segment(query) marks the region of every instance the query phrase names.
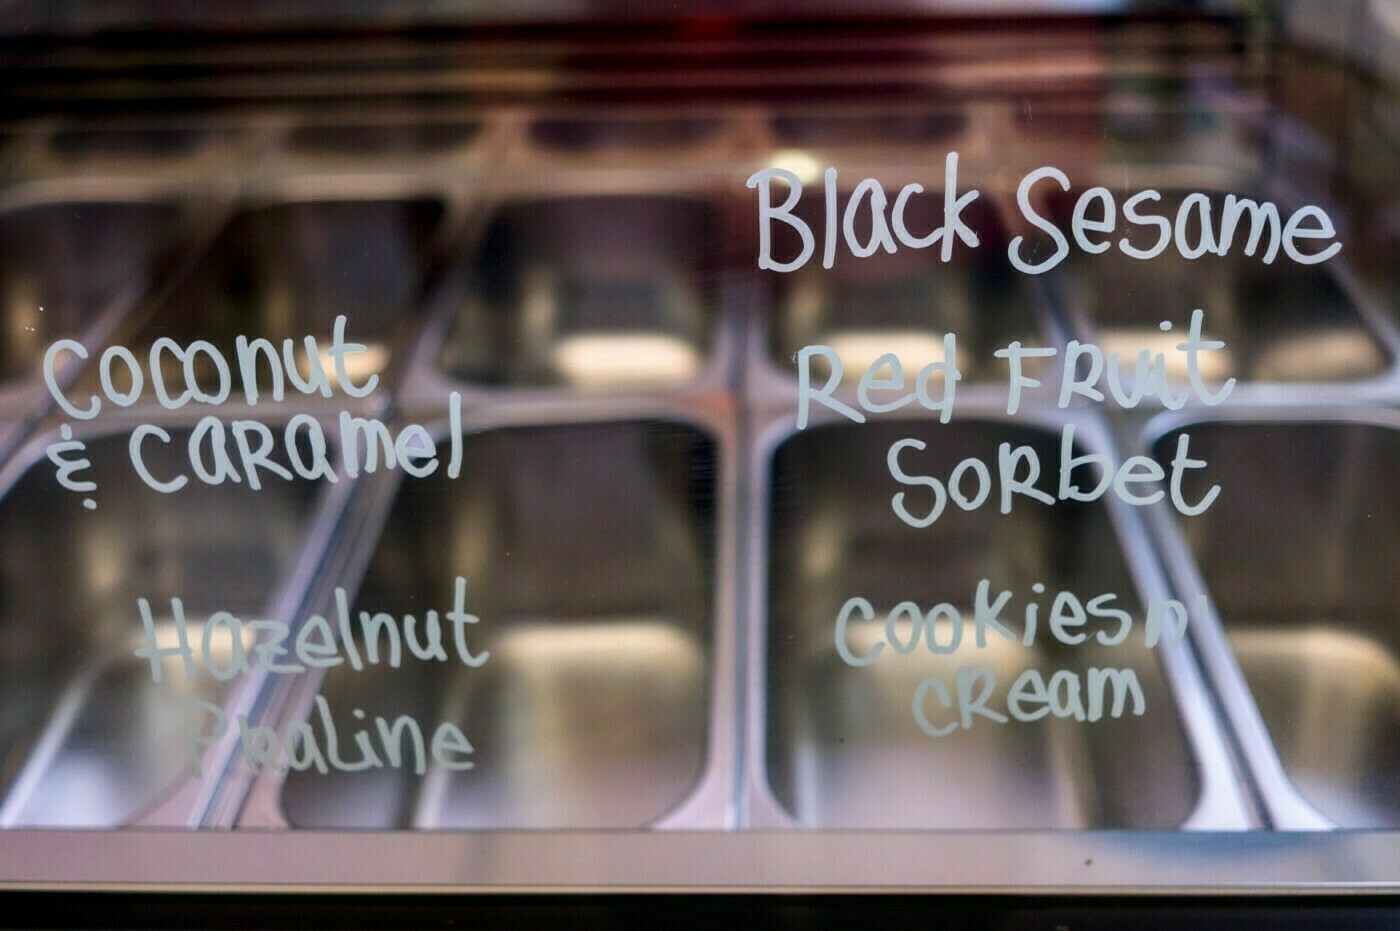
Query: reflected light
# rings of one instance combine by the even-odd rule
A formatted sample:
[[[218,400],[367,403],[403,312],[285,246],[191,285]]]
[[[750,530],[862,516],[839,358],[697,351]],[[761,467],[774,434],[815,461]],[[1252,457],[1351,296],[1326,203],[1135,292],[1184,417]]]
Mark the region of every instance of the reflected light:
[[[619,660],[659,667],[685,668],[698,666],[700,658],[695,640],[659,618],[655,620],[629,619],[603,623],[525,626],[501,635],[495,648],[502,654],[525,661],[533,668],[548,667],[560,664],[570,665],[581,661],[591,666],[600,661]]]
[[[1302,333],[1277,340],[1259,355],[1254,378],[1267,381],[1332,380],[1378,372],[1385,365],[1380,350],[1365,333],[1357,330],[1341,330],[1328,333]]]
[[[815,183],[822,178],[823,164],[809,152],[799,149],[777,150],[768,158],[769,167],[782,169],[792,172],[803,185]]]
[[[369,376],[381,373],[388,365],[390,354],[388,347],[380,343],[366,343],[364,350],[346,354],[342,357],[347,375],[351,381],[360,386]],[[335,359],[328,351],[322,350],[318,356],[320,367],[334,383],[336,370]],[[309,358],[304,348],[297,352],[297,368],[303,378],[308,378],[310,373]]]
[[[214,666],[225,670],[233,658],[233,637],[230,628],[224,625],[208,638],[209,652],[204,651],[203,627],[197,622],[187,618],[185,636],[192,658],[197,665],[208,669]],[[181,643],[178,629],[172,618],[157,618],[154,627],[154,639],[157,650],[178,650]],[[186,680],[183,660],[176,654],[168,654],[163,657],[162,664],[166,675],[182,682]],[[257,640],[257,632],[247,624],[238,625],[239,640],[245,654],[250,652]]]
[[[844,381],[857,382],[871,365],[881,356],[892,353],[899,359],[906,378],[910,378],[926,365],[944,360],[944,334],[918,330],[849,330],[828,334],[826,344],[840,356]],[[961,372],[963,353],[959,348],[954,360]],[[940,372],[933,377],[942,377]]]
[[[1165,374],[1170,382],[1188,382],[1187,353],[1176,348],[1188,338],[1185,333],[1165,332],[1155,327],[1145,328],[1116,328],[1103,330],[1097,341],[1106,361],[1114,352],[1119,354],[1120,373],[1131,376],[1140,352],[1147,350],[1154,359],[1159,354],[1163,355]],[[1201,379],[1207,383],[1222,383],[1235,372],[1235,361],[1228,343],[1224,348],[1196,353]],[[1202,333],[1201,340],[1208,341],[1219,338],[1209,333]]]
[[[560,339],[551,352],[551,365],[568,383],[581,387],[596,388],[642,383],[677,382],[691,378],[698,371],[700,360],[694,347],[679,337],[647,333],[625,334],[584,333]]]

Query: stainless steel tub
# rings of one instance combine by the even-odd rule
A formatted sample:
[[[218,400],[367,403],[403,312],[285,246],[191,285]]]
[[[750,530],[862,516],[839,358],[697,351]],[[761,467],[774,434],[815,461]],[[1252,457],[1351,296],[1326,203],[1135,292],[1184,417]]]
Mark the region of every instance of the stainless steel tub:
[[[382,159],[435,157],[453,152],[471,144],[482,131],[481,122],[472,119],[422,121],[413,119],[360,121],[349,117],[345,121],[304,123],[294,127],[287,133],[284,148],[294,156],[340,160],[362,167]]]
[[[805,345],[831,345],[842,357],[848,379],[857,381],[878,354],[893,351],[910,373],[930,361],[942,360],[943,335],[953,333],[957,335],[959,368],[969,382],[1003,377],[1004,367],[992,353],[1017,338],[1030,344],[1041,329],[1035,318],[1033,293],[1025,278],[1008,271],[1003,258],[1007,236],[996,210],[980,197],[964,211],[964,222],[978,233],[979,245],[974,251],[959,241],[948,264],[940,261],[936,248],[875,255],[861,261],[847,256],[828,272],[815,260],[800,270],[777,279],[779,312],[772,337],[772,361],[790,371],[792,357]],[[941,223],[942,192],[933,192],[911,198],[905,221],[911,231],[930,231]],[[870,231],[856,226],[858,240],[865,241]],[[775,243],[775,256],[783,248]]]
[[[588,393],[671,389],[717,378],[718,267],[715,259],[721,234],[719,211],[698,196],[618,196],[547,198],[508,203],[495,211],[473,261],[465,293],[447,298],[457,303],[435,364],[458,387],[543,388]]]
[[[83,495],[60,488],[38,442],[25,449],[5,471],[0,502],[0,626],[8,646],[0,658],[0,818],[2,826],[115,827],[134,823],[199,826],[219,786],[229,746],[191,750],[186,700],[209,701],[231,711],[249,701],[256,688],[245,678],[220,683],[206,670],[187,678],[180,659],[167,658],[158,684],[150,663],[134,652],[148,645],[137,601],[145,597],[151,608],[157,645],[163,648],[176,644],[171,598],[181,598],[196,652],[202,654],[198,626],[214,611],[229,611],[244,619],[284,615],[309,571],[311,528],[328,506],[311,482],[266,484],[255,494],[243,484],[206,485],[193,480],[173,494],[161,494],[139,482],[128,459],[126,434],[80,434],[93,467],[81,475],[96,481],[95,509],[84,508]],[[189,474],[184,445],[190,431],[169,424],[172,443],[144,443],[144,460],[155,475]],[[226,638],[211,640],[213,651],[233,648]],[[194,759],[201,760],[204,778],[192,779]]]
[[[1126,235],[1137,248],[1150,248],[1158,232],[1154,228],[1121,226],[1111,237],[1099,237],[1116,245],[1096,256],[1074,250],[1057,271],[1063,273],[1065,303],[1075,335],[1098,345],[1105,355],[1119,351],[1126,385],[1131,385],[1133,364],[1141,350],[1165,354],[1168,378],[1179,393],[1188,386],[1185,354],[1175,348],[1186,339],[1193,311],[1203,309],[1203,338],[1224,341],[1225,347],[1199,353],[1201,378],[1214,390],[1230,376],[1239,380],[1233,402],[1275,397],[1284,388],[1301,400],[1318,400],[1319,386],[1346,386],[1336,397],[1352,396],[1361,386],[1394,397],[1396,390],[1397,335],[1370,295],[1352,277],[1341,254],[1320,265],[1299,265],[1280,252],[1270,265],[1262,261],[1270,240],[1265,234],[1253,256],[1243,254],[1251,226],[1247,213],[1240,221],[1229,254],[1184,258],[1173,245],[1151,260],[1135,260],[1121,252],[1115,243]],[[1072,192],[1048,198],[1048,212],[1066,230],[1073,202],[1089,185],[1080,175]],[[1160,201],[1143,204],[1143,211],[1174,219],[1187,192],[1168,189]],[[1226,191],[1206,191],[1218,237]],[[1199,242],[1199,224],[1194,209],[1187,242]],[[1275,198],[1244,188],[1237,194],[1261,202]],[[1125,192],[1116,190],[1120,223]],[[1281,223],[1286,223],[1291,210],[1280,202]],[[1170,333],[1159,329],[1163,320],[1173,324]]]
[[[315,336],[323,351],[330,348],[336,317],[345,315],[344,341],[367,347],[345,357],[348,374],[355,386],[362,386],[371,375],[381,375],[381,387],[369,400],[381,402],[391,389],[399,354],[417,330],[420,291],[433,264],[443,205],[433,198],[343,199],[279,202],[250,207],[235,216],[196,268],[152,310],[140,330],[125,340],[144,362],[155,339],[170,338],[183,347],[198,339],[212,343],[229,362],[235,390],[241,386],[234,340],[240,335],[267,339],[280,351],[283,340],[293,340],[303,376],[308,371],[304,339]],[[161,361],[173,385],[183,385],[181,361],[167,351]],[[207,356],[196,356],[197,374],[204,385],[212,384],[216,374]],[[323,365],[334,387],[334,362],[323,358]],[[344,407],[351,400],[338,390],[332,404]],[[286,394],[304,405],[308,401],[288,385]]]
[[[1059,443],[1054,420],[1034,417],[1018,423],[984,410],[945,426],[931,419],[819,426],[781,440],[770,461],[766,554],[765,632],[757,633],[750,750],[755,823],[794,823],[823,828],[979,829],[1243,827],[1250,822],[1245,797],[1228,761],[1227,747],[1184,645],[1148,650],[1139,635],[1145,602],[1166,590],[1154,569],[1148,540],[1129,514],[1103,504],[1058,503],[1052,507],[1020,499],[1004,517],[995,504],[968,512],[952,506],[928,529],[907,527],[891,510],[890,496],[900,489],[886,470],[886,451],[895,440],[913,436],[929,443],[918,459],[920,473],[945,476],[968,455],[996,464],[998,443],[1025,444],[1053,464]],[[921,681],[937,677],[952,694],[958,668],[984,666],[996,679],[991,708],[1023,670],[1038,668],[1047,680],[1057,668],[1082,676],[1091,667],[1132,669],[1145,695],[1144,714],[1087,722],[1049,717],[1030,723],[980,721],[943,736],[930,736],[916,720],[912,706]],[[1042,628],[1030,645],[992,637],[980,648],[972,631],[974,593],[984,578],[992,595],[1012,591],[1011,608],[1001,617],[1020,637],[1027,601],[1047,603],[1061,590],[1084,599],[1112,592],[1139,623],[1138,632],[1118,647],[1060,645]],[[875,609],[871,619],[857,613],[845,632],[846,649],[861,659],[886,635],[886,615],[899,602],[912,601],[925,611],[944,601],[959,609],[967,629],[958,649],[938,655],[921,646],[904,656],[890,647],[864,668],[843,661],[833,641],[838,615],[851,596],[866,597]],[[958,717],[929,696],[924,711],[936,728]],[[1091,449],[1104,449],[1104,435],[1081,423],[1077,437]],[[924,509],[929,499],[916,491],[910,509]],[[901,620],[895,625],[906,640],[913,626]]]
[[[722,586],[716,568],[720,489],[717,440],[706,431],[678,422],[625,420],[497,429],[466,435],[462,478],[407,479],[384,503],[392,505],[355,597],[356,609],[398,614],[451,607],[456,577],[467,579],[467,610],[480,617],[472,649],[491,651],[484,666],[406,660],[401,669],[332,670],[321,683],[309,678],[298,684],[281,714],[283,722],[309,713],[318,690],[343,729],[354,729],[354,713],[414,716],[428,733],[442,720],[458,725],[474,747],[474,769],[456,773],[434,766],[422,777],[405,768],[362,772],[262,774],[242,819],[245,825],[378,828],[634,828],[661,823],[704,789],[710,796],[693,823],[721,826],[731,805],[711,786],[732,784],[714,750],[726,739],[714,705],[732,676],[716,670],[716,614]]]
[[[0,298],[4,327],[0,337],[0,391],[39,375],[41,362],[51,343],[64,338],[83,341],[120,298],[129,306],[147,286],[156,271],[157,261],[180,229],[181,209],[172,202],[112,200],[108,201],[54,201],[30,204],[0,213]],[[74,357],[66,354],[58,360],[66,366]]]
[[[90,181],[136,181],[179,186],[187,193],[199,195],[198,187],[217,187],[245,167],[257,139],[242,123],[171,117],[146,120],[98,120],[72,119],[38,124],[40,130],[22,152],[16,168],[27,178],[44,178],[81,184]]]
[[[868,147],[872,145],[889,146],[936,146],[954,140],[968,128],[968,116],[960,111],[933,111],[913,110],[872,112],[866,107],[858,112],[824,109],[812,112],[784,112],[773,117],[771,130],[775,144],[786,146],[816,147],[837,146]],[[947,146],[953,151],[957,146]]]
[[[834,394],[850,401],[861,378],[879,357],[890,352],[897,356],[910,389],[921,367],[945,359],[945,336],[956,336],[955,362],[962,376],[958,391],[1006,396],[1007,363],[993,354],[1016,339],[1028,346],[1052,345],[1055,331],[1035,283],[1010,269],[1004,258],[1008,233],[993,193],[986,192],[961,212],[965,223],[978,234],[979,246],[974,249],[957,240],[949,263],[941,262],[938,245],[920,251],[906,248],[857,260],[841,243],[833,269],[824,269],[819,248],[804,267],[788,274],[765,273],[763,304],[767,313],[753,316],[745,384],[754,402],[769,406],[797,395],[797,353],[806,346],[824,346],[838,354],[844,375]],[[935,190],[911,197],[904,215],[911,235],[925,235],[942,224],[943,194]],[[797,235],[787,224],[773,223],[771,256],[778,261],[792,261],[802,250]],[[793,211],[819,233],[822,227],[819,186],[815,184]],[[810,359],[813,389],[822,387],[831,374],[831,364],[820,353]],[[1031,377],[1045,376],[1053,368],[1045,359],[1026,358],[1022,369]],[[856,239],[865,243],[871,234],[868,210],[855,223]],[[938,398],[942,381],[938,375],[930,394]],[[850,191],[839,195],[843,211]]]
[[[1154,174],[1158,186],[1164,177],[1178,178],[1182,172],[1199,175],[1222,170],[1237,173],[1255,173],[1261,171],[1261,141],[1257,127],[1265,107],[1256,97],[1219,85],[1143,84],[1130,79],[1113,83],[1077,97],[1020,104],[1013,110],[1012,159],[1027,171],[1045,165],[1060,165],[1075,174],[1068,166],[1092,164],[1108,179],[1140,170]]]
[[[53,131],[48,140],[48,150],[56,158],[69,161],[103,160],[148,162],[159,164],[188,157],[219,140],[216,134],[202,127],[190,126],[103,127],[83,126],[69,126]]]
[[[694,187],[696,179],[734,171],[733,162],[752,141],[752,121],[746,108],[698,103],[662,107],[609,105],[504,109],[495,112],[502,159],[495,165],[491,185],[498,194],[512,198],[575,194],[587,189],[616,193],[679,193]]]
[[[714,141],[725,129],[725,121],[718,115],[679,116],[669,115],[648,117],[608,115],[590,117],[568,116],[543,117],[531,121],[528,132],[529,144],[539,151],[594,158],[612,155],[636,155],[641,151],[663,156],[669,152],[705,146]]]
[[[1201,631],[1213,634],[1204,657],[1253,768],[1269,815],[1279,828],[1396,828],[1400,822],[1400,679],[1400,574],[1395,565],[1400,514],[1400,492],[1390,477],[1400,465],[1400,422],[1391,411],[1312,410],[1240,410],[1206,421],[1161,420],[1149,436],[1159,459],[1170,459],[1178,434],[1189,434],[1192,454],[1210,464],[1185,484],[1188,501],[1218,483],[1220,496],[1201,516],[1162,523],[1179,588],[1205,586],[1216,615]]]

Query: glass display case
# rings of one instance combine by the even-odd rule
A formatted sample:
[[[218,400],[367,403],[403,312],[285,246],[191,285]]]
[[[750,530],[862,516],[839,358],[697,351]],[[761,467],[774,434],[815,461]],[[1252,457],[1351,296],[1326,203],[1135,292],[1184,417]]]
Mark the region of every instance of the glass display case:
[[[550,891],[1372,891],[1400,885],[1400,285],[1396,272],[1400,28],[1391,3],[883,4],[857,13],[832,4],[710,3],[663,13],[621,4],[242,4],[207,8],[133,1],[104,7],[5,6],[0,175],[0,883],[10,888]]]

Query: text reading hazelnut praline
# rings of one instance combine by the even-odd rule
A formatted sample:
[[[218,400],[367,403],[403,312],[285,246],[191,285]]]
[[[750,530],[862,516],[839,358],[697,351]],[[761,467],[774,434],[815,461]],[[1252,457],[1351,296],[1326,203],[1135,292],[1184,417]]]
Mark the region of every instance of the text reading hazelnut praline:
[[[343,666],[357,672],[372,666],[400,667],[406,661],[483,667],[492,654],[474,647],[473,628],[481,619],[466,611],[466,579],[456,577],[452,607],[440,615],[436,610],[398,616],[362,610],[353,613],[345,590],[336,588],[333,616],[312,615],[293,625],[279,620],[241,618],[227,611],[215,611],[201,622],[188,617],[181,598],[170,598],[168,614],[158,618],[147,598],[138,599],[144,639],[134,655],[149,661],[152,680],[178,679],[188,686],[207,676],[221,683],[256,675],[298,675]],[[187,759],[193,776],[202,777],[207,750],[236,737],[243,761],[253,774],[268,768],[276,771],[355,772],[380,768],[409,769],[422,776],[431,762],[449,771],[472,770],[474,747],[453,721],[439,722],[429,735],[416,719],[408,715],[369,717],[362,708],[351,708],[354,730],[345,734],[325,697],[317,694],[308,713],[277,728],[215,703],[184,694],[182,703]]]

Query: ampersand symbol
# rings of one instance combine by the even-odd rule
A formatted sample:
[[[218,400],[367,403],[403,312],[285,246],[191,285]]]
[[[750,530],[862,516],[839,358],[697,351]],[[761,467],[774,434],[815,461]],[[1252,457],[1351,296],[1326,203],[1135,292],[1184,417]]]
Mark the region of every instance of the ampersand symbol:
[[[77,480],[72,477],[75,473],[91,467],[91,461],[85,458],[73,459],[67,457],[71,454],[80,453],[87,447],[84,442],[72,439],[72,429],[67,423],[60,427],[61,442],[56,442],[47,447],[46,452],[47,458],[57,467],[57,481],[66,489],[76,492],[90,492],[95,490],[97,486],[95,482],[88,480]],[[88,509],[96,509],[96,502],[91,496],[83,499],[83,506]]]

